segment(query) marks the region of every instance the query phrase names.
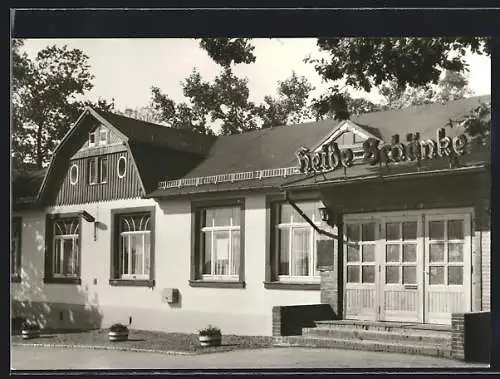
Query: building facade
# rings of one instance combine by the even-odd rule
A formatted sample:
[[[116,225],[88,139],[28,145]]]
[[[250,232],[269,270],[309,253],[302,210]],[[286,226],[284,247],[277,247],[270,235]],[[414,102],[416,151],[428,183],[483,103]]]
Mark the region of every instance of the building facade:
[[[184,332],[193,332],[211,323],[230,334],[271,335],[273,306],[329,304],[335,318],[439,324],[451,324],[451,313],[490,310],[490,182],[488,137],[470,138],[458,123],[472,108],[490,97],[481,97],[396,111],[368,114],[340,123],[331,120],[295,126],[266,129],[232,136],[203,136],[90,109],[84,112],[59,145],[46,172],[15,180],[12,226],[11,291],[13,315],[38,319],[45,327],[105,327],[116,322],[131,323],[132,328]],[[458,125],[446,126],[451,118]]]

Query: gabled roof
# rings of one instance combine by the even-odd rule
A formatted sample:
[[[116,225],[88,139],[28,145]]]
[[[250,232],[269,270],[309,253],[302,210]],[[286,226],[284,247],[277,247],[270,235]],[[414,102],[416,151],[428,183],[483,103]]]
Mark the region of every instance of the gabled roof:
[[[200,134],[189,130],[177,129],[140,120],[100,110],[95,111],[118,130],[134,142],[147,144],[195,154],[202,156],[206,155],[216,138],[215,136],[209,136]]]
[[[283,168],[297,165],[295,153],[302,145],[311,149],[345,123],[331,120],[321,121],[259,130],[236,135],[222,136],[217,139],[206,158],[197,166],[183,177],[190,178],[275,168]],[[453,136],[464,132],[462,127],[451,128],[447,125],[451,119],[456,120],[466,115],[481,102],[490,101],[491,95],[478,97],[473,97],[450,102],[445,104],[435,104],[411,107],[403,109],[369,113],[353,118],[347,122],[353,124],[386,142],[390,142],[393,135],[398,133],[403,142],[408,133],[420,132],[421,139],[435,138],[436,129],[445,128],[447,135]],[[153,197],[170,196],[191,193],[199,193],[217,190],[219,188],[226,190],[242,188],[242,183],[235,182],[222,184],[209,184],[192,187],[158,189],[148,195]],[[270,178],[250,181],[244,184],[246,189],[255,188],[260,188],[268,183],[275,184],[276,178]],[[280,178],[283,184],[293,179],[288,178]],[[351,172],[355,173],[357,169]]]

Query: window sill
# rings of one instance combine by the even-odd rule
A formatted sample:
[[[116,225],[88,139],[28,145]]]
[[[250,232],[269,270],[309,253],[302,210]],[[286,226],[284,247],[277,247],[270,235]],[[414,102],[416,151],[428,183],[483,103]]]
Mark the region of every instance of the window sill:
[[[154,280],[142,279],[110,279],[108,283],[112,286],[119,286],[140,287],[148,287],[152,288],[156,285]]]
[[[281,282],[275,281],[273,282],[264,282],[264,287],[267,289],[293,290],[309,290],[313,291],[320,290],[320,283],[295,282]]]
[[[80,285],[81,283],[81,278],[67,277],[47,277],[43,279],[43,282],[47,284],[71,284]]]
[[[217,288],[245,288],[245,282],[243,281],[227,281],[211,280],[213,281],[207,280],[190,280],[188,284],[192,287]]]
[[[18,275],[14,275],[12,276],[11,277],[11,283],[20,283],[21,281],[21,277]]]

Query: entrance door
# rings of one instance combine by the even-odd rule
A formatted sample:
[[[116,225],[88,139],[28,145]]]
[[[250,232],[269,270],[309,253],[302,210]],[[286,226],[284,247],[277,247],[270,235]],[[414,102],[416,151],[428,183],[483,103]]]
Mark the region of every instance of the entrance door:
[[[426,230],[426,238],[425,275],[425,285],[427,289],[426,293],[425,322],[431,323],[450,324],[450,314],[454,312],[462,312],[470,310],[471,274],[471,226],[470,214],[453,214],[441,215],[427,215],[425,224]]]
[[[380,300],[380,320],[391,321],[399,321],[422,322],[421,314],[423,289],[422,274],[423,261],[422,224],[417,216],[408,216],[406,217],[383,217],[380,224],[382,232],[380,247]]]
[[[368,320],[436,323],[451,324],[451,313],[470,311],[471,275],[471,213],[449,210],[433,211],[412,211],[357,215],[349,215],[345,217],[344,283],[345,293],[345,318]]]

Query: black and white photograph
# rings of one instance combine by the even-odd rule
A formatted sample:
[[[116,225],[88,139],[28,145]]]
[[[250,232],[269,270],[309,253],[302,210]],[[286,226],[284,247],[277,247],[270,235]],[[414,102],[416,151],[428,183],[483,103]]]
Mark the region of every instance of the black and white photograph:
[[[484,35],[434,36],[286,36],[199,36],[56,37],[17,35],[11,24],[10,76],[11,242],[10,266],[11,372],[91,370],[337,370],[489,369],[492,337],[491,322],[491,221],[492,38]]]

